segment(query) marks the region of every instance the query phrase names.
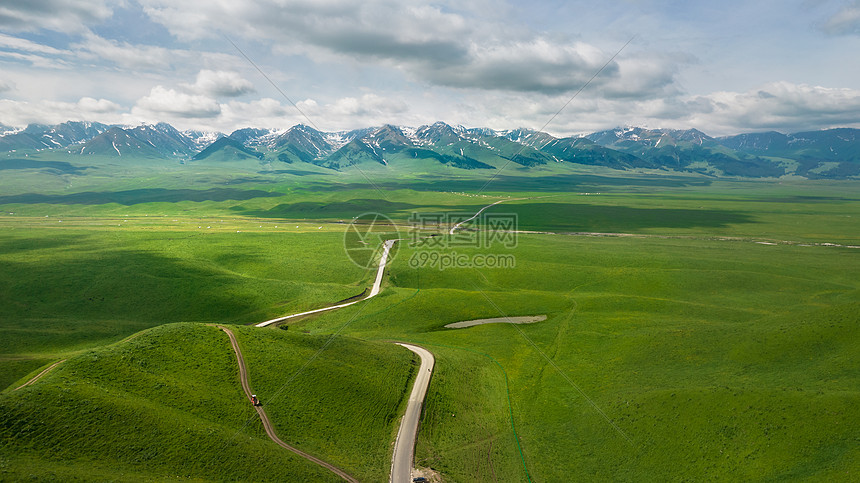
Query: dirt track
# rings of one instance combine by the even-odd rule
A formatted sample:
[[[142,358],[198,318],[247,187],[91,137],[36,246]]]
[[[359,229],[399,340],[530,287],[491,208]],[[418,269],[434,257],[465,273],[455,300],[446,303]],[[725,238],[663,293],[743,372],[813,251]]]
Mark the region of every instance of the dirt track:
[[[347,481],[354,483],[359,483],[356,479],[337,467],[287,444],[278,438],[265,411],[262,406],[254,406],[264,426],[266,433],[274,442],[288,450],[314,463],[327,469]],[[243,389],[250,404],[252,393],[246,367],[242,354],[234,335],[231,330],[224,326],[217,326],[227,334],[237,358],[241,383]]]
[[[65,358],[54,363],[26,382],[20,386],[14,389],[16,391],[22,388],[30,385],[36,382],[44,376],[49,372],[60,364],[65,361]]]

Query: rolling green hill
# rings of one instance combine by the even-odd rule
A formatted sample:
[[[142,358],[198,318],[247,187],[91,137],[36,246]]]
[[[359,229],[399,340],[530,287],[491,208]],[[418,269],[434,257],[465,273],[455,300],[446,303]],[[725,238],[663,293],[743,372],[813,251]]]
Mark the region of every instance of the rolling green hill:
[[[276,445],[267,438],[258,417],[240,389],[235,357],[225,334],[215,327],[192,324],[171,324],[148,330],[126,341],[83,353],[67,360],[34,385],[0,394],[0,480],[30,479],[147,481],[173,479],[280,481],[340,481],[337,477]],[[412,368],[412,354],[392,344],[370,344],[340,338],[290,383],[286,380],[326,342],[326,338],[291,335],[284,332],[236,328],[250,372],[252,386],[265,403],[281,438],[313,454],[318,454],[366,481],[379,481],[386,476],[389,445]],[[340,415],[339,419],[318,417],[322,414]]]

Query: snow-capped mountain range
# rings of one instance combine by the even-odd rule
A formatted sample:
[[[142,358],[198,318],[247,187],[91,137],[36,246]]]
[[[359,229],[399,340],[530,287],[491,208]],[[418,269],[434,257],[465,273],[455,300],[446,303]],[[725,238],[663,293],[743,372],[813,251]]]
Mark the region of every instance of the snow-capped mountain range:
[[[243,128],[228,134],[215,132],[181,131],[166,123],[134,126],[109,126],[98,122],[69,122],[51,126],[32,124],[21,130],[0,125],[0,152],[7,152],[9,156],[37,152],[63,151],[68,155],[174,159],[186,162],[256,160],[261,162],[308,163],[336,170],[358,163],[376,163],[386,166],[420,160],[448,165],[453,169],[493,169],[510,162],[521,169],[536,169],[556,163],[599,166],[622,170],[638,169],[697,172],[717,176],[748,177],[775,177],[794,175],[816,178],[844,178],[860,176],[860,130],[845,128],[787,134],[775,132],[752,133],[716,138],[697,130],[648,129],[636,127],[617,128],[581,136],[561,138],[529,129],[498,130],[448,125],[440,122],[415,128],[389,125],[338,132],[324,132],[303,124],[284,129]]]

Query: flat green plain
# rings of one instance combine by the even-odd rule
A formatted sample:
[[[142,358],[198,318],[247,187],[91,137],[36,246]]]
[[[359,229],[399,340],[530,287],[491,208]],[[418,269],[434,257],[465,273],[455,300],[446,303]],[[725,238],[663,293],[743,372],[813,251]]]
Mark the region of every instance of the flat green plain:
[[[393,218],[402,237],[379,297],[333,312],[298,320],[281,329],[236,328],[252,377],[282,438],[369,481],[385,480],[390,465],[390,448],[416,361],[390,341],[412,342],[430,349],[437,357],[416,447],[416,465],[435,469],[446,481],[677,480],[853,480],[860,472],[860,371],[855,352],[860,340],[860,251],[860,209],[856,182],[714,180],[689,176],[603,173],[562,176],[503,177],[480,195],[481,178],[381,179],[370,185],[355,173],[300,175],[169,167],[124,170],[96,159],[87,175],[18,170],[0,182],[0,362],[3,441],[0,450],[0,475],[5,478],[108,480],[330,478],[268,442],[241,393],[226,337],[206,323],[246,324],[321,306],[359,294],[372,283],[373,271],[353,264],[343,251],[344,232],[353,217],[375,211]],[[471,213],[499,199],[509,199],[486,213],[517,214],[516,244],[431,249],[411,242],[407,225],[412,213]],[[514,256],[513,268],[415,266],[408,261],[427,250],[468,256]],[[548,320],[526,325],[491,324],[463,329],[444,329],[446,323],[481,318],[541,314]],[[40,381],[17,392],[13,389],[58,359],[68,359]],[[187,434],[207,435],[205,445],[189,444]],[[154,430],[131,434],[123,428],[146,426],[151,420]],[[216,459],[207,445],[224,445]],[[34,181],[53,180],[36,191]]]

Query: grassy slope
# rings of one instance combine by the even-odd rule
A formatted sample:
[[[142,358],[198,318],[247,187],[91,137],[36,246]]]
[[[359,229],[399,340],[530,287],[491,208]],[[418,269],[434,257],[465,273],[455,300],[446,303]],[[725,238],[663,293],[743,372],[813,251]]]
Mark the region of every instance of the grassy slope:
[[[59,358],[62,354],[119,339],[144,328],[168,322],[190,321],[253,322],[306,309],[361,293],[367,273],[345,260],[339,266],[328,262],[333,259],[342,260],[342,235],[338,233],[286,233],[272,228],[270,232],[242,234],[219,226],[217,230],[166,229],[157,225],[115,228],[82,228],[34,227],[4,231],[0,238],[0,355],[7,384],[35,369],[21,360]]]
[[[432,390],[428,393],[416,448],[416,467],[431,467],[454,481],[483,481],[488,480],[513,481],[527,481],[527,472],[520,457],[519,442],[511,423],[511,411],[508,403],[506,377],[501,367],[487,355],[460,348],[426,344],[436,357],[437,363],[432,382]]]
[[[2,479],[89,480],[96,478],[126,481],[201,478],[209,480],[277,480],[310,478],[325,481],[337,480],[296,456],[284,451],[267,438],[252,408],[246,401],[239,385],[236,362],[226,336],[217,328],[184,324],[154,328],[129,341],[88,352],[67,361],[35,385],[0,396],[2,424]]]
[[[405,409],[410,382],[418,365],[411,352],[393,344],[380,342],[358,344],[355,340],[336,338],[330,341],[328,336],[309,336],[281,330],[266,330],[236,327],[236,332],[249,368],[252,386],[263,403],[281,439],[313,454],[321,455],[363,481],[382,481],[387,478],[391,459],[392,443],[396,434],[399,417]],[[289,354],[271,350],[273,346],[288,347]],[[313,361],[298,374],[298,369],[308,360]]]
[[[67,361],[34,386],[1,395],[2,461],[0,479],[29,477],[69,479],[78,478],[91,479],[102,471],[102,478],[125,480],[181,478],[257,481],[338,481],[337,477],[276,446],[266,437],[258,418],[241,391],[235,358],[224,333],[213,327],[194,324],[173,324],[151,329],[126,342],[88,352]],[[338,338],[329,351],[313,361],[285,392],[275,399],[270,397],[282,386],[283,378],[302,365],[326,339],[275,331],[236,327],[254,388],[263,400],[283,439],[311,453],[320,455],[366,481],[378,481],[387,475],[391,439],[413,364],[411,354],[390,344],[371,344]],[[333,418],[319,418],[320,414],[341,415]],[[367,447],[378,449],[375,454],[366,452]],[[309,392],[315,397],[299,397]]]

